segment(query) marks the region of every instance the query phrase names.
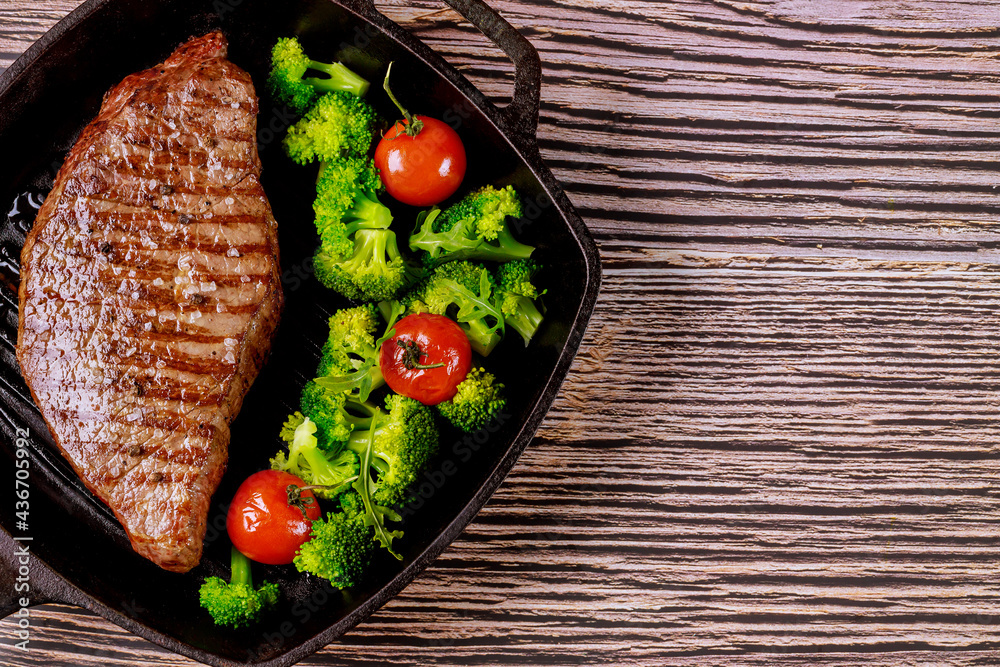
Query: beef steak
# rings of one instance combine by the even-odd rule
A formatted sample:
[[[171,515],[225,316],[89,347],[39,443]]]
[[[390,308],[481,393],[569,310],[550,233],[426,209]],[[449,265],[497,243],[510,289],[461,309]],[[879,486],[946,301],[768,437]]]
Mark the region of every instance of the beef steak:
[[[22,251],[18,356],[23,374],[59,448],[88,488],[112,509],[127,532],[135,551],[167,570],[186,572],[200,561],[209,503],[226,465],[231,423],[267,355],[282,305],[276,223],[258,177],[261,169],[255,140],[257,101],[250,76],[226,59],[227,41],[218,31],[183,43],[162,65],[130,75],[105,95],[99,115],[85,128],[63,164]]]

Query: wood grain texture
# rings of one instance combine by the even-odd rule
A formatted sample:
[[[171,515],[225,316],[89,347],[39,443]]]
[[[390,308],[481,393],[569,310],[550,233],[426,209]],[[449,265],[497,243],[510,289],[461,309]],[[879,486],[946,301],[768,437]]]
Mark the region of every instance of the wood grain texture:
[[[544,66],[540,138],[541,151],[599,241],[606,283],[584,345],[552,413],[506,483],[460,539],[398,598],[306,665],[833,665],[1000,665],[1000,514],[997,506],[1000,288],[997,178],[1000,6],[991,1],[494,0],[493,4],[539,48]],[[13,653],[11,621],[0,622],[0,660],[15,665],[193,665],[80,610],[52,607],[38,611],[31,653]],[[513,69],[501,53],[436,1],[378,3],[388,16],[405,24],[498,101],[510,95]],[[0,0],[0,66],[6,64],[77,3],[72,0]]]

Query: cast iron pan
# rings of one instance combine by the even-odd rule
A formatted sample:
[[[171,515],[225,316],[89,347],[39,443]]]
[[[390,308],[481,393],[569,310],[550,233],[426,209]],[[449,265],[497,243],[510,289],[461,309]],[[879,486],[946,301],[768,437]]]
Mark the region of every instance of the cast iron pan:
[[[0,465],[7,489],[15,483],[17,446],[27,449],[29,514],[18,517],[12,493],[0,502],[0,613],[20,613],[22,597],[31,605],[52,601],[76,604],[169,649],[213,665],[290,665],[334,640],[391,599],[456,538],[499,485],[536,430],[566,374],[593,309],[601,278],[595,245],[547,168],[541,163],[535,141],[541,68],[535,49],[481,0],[446,0],[510,56],[517,67],[513,102],[500,110],[425,45],[377,12],[368,0],[172,0],[89,0],[36,42],[0,79],[0,205],[12,207],[0,230]],[[528,350],[512,335],[487,360],[510,390],[509,418],[498,428],[464,439],[456,432],[444,432],[442,452],[416,493],[415,511],[406,512],[400,562],[380,556],[366,584],[343,594],[289,567],[255,566],[255,580],[279,581],[284,595],[277,609],[251,630],[231,631],[216,627],[197,603],[197,590],[205,575],[228,576],[229,545],[224,528],[225,505],[240,480],[265,466],[278,447],[276,435],[285,416],[295,408],[301,385],[314,374],[329,311],[347,304],[309,278],[310,258],[317,242],[311,222],[312,183],[281,153],[279,137],[291,118],[268,97],[263,85],[270,48],[277,36],[299,34],[309,54],[321,61],[342,60],[374,83],[368,96],[386,119],[397,116],[379,87],[386,63],[394,60],[394,91],[413,110],[456,122],[470,157],[464,188],[486,183],[515,184],[526,200],[526,215],[516,232],[548,267],[539,280],[547,287],[545,324]],[[261,97],[258,137],[263,164],[263,180],[279,224],[287,305],[271,356],[233,425],[229,469],[213,502],[203,563],[187,575],[169,574],[134,554],[112,513],[87,492],[55,448],[23,382],[14,356],[17,322],[17,259],[34,211],[80,129],[97,113],[103,93],[131,72],[157,64],[186,38],[220,28],[230,40],[230,59],[250,72]],[[397,233],[408,235],[414,211],[396,208]],[[15,549],[27,544],[31,555],[21,576]]]

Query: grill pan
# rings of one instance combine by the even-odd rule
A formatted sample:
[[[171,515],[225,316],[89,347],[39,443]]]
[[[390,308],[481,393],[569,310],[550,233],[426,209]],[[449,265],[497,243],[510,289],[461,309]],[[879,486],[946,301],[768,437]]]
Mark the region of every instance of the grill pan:
[[[28,516],[17,516],[14,495],[0,503],[0,616],[19,613],[22,596],[32,605],[55,601],[81,606],[159,645],[210,665],[291,665],[341,636],[397,594],[456,538],[495,491],[538,428],[571,364],[594,306],[600,283],[599,259],[593,241],[558,184],[541,161],[536,142],[541,71],[537,52],[523,36],[480,0],[445,0],[513,59],[516,72],[513,100],[500,109],[431,49],[377,11],[368,0],[292,0],[280,3],[263,0],[89,0],[56,25],[0,76],[0,205],[11,208],[0,229],[0,465],[9,485],[15,486],[17,448],[28,451]],[[344,593],[288,567],[255,566],[255,579],[277,581],[284,592],[278,608],[250,630],[233,631],[217,627],[197,604],[197,590],[206,575],[228,576],[229,546],[224,527],[226,504],[241,479],[264,467],[279,445],[276,435],[285,416],[296,408],[300,388],[315,370],[330,311],[348,304],[310,279],[310,258],[316,244],[311,215],[312,185],[306,171],[282,156],[279,139],[292,117],[269,98],[263,87],[270,47],[278,36],[299,35],[307,52],[319,61],[341,60],[373,83],[368,97],[385,119],[398,115],[380,90],[381,72],[394,60],[394,91],[410,110],[456,122],[470,158],[464,189],[488,183],[515,185],[526,201],[525,216],[514,233],[537,248],[535,256],[544,263],[546,321],[526,351],[512,334],[486,362],[509,388],[508,417],[494,429],[470,437],[444,430],[441,450],[404,521],[400,563],[380,552],[367,583]],[[286,309],[270,356],[232,426],[229,468],[211,506],[204,558],[195,570],[182,575],[165,572],[134,553],[112,513],[85,489],[56,448],[28,392],[16,363],[18,257],[34,213],[78,133],[99,111],[102,94],[127,75],[160,62],[186,38],[220,28],[230,41],[230,59],[251,73],[262,103],[257,126],[264,184],[279,222]],[[395,205],[397,233],[405,238],[416,211]],[[29,592],[15,591],[23,559],[17,551],[27,545]]]

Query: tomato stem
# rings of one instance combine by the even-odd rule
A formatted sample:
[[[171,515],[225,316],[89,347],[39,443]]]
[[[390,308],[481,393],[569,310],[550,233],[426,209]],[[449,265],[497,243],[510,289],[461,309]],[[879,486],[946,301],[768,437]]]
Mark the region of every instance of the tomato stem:
[[[406,122],[404,132],[407,136],[414,137],[423,129],[423,122],[419,119],[413,116],[404,108],[393,94],[389,85],[389,79],[393,62],[390,62],[387,68],[387,72],[384,80],[383,87],[391,100],[403,115]],[[395,136],[399,136],[398,131]]]
[[[444,366],[444,363],[428,364],[420,364],[420,358],[425,355],[420,349],[416,342],[411,340],[406,341],[398,339],[395,341],[399,347],[403,348],[404,352],[403,362],[406,368],[410,370],[417,369],[430,369]]]
[[[290,484],[285,488],[288,495],[288,504],[299,509],[305,519],[308,519],[307,509],[316,502],[314,497],[302,495],[302,491],[327,489],[332,487],[316,485],[299,486],[295,484]]]

